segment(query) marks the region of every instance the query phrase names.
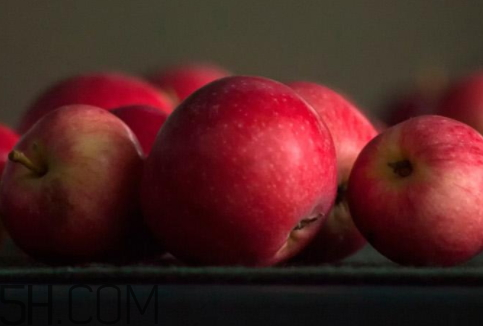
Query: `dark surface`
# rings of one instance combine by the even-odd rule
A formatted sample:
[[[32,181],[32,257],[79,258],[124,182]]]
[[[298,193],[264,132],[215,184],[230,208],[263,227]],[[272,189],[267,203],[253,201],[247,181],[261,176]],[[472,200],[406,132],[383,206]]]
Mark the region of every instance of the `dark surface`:
[[[76,321],[91,319],[87,325],[103,325],[110,321],[116,325],[303,325],[314,324],[322,325],[481,325],[483,320],[483,308],[482,291],[478,288],[441,287],[357,286],[229,285],[158,285],[155,294],[155,299],[148,300],[155,286],[151,285],[132,286],[132,293],[129,295],[125,285],[118,285],[114,288],[92,287],[90,292],[86,289],[76,289],[73,296],[69,298],[70,285],[53,286],[52,295],[52,324],[74,325]],[[47,325],[49,316],[46,307],[34,307],[31,312],[33,325]],[[12,321],[20,320],[22,316],[14,305],[0,305],[0,317]],[[33,290],[34,303],[47,303],[47,288],[37,285]],[[26,289],[8,290],[7,299],[27,302]],[[133,301],[134,296],[146,309],[143,314]]]
[[[43,267],[32,268],[28,267],[18,267],[4,268],[0,270],[0,283],[19,284],[34,284],[51,283],[58,284],[85,283],[92,284],[115,283],[144,284],[212,284],[251,285],[255,284],[264,285],[403,285],[436,286],[440,285],[455,286],[483,286],[483,267],[471,266],[451,269],[429,268],[405,268],[389,266],[348,264],[339,266],[307,267],[282,267],[258,269],[237,267],[225,268],[179,267],[141,266],[131,266],[119,267],[96,265],[81,267],[59,267],[55,268]]]
[[[173,259],[167,258],[142,264],[120,266],[97,264],[91,264],[79,266],[61,266],[53,267],[32,261],[27,258],[7,257],[0,259],[0,283],[33,284],[74,284],[78,283],[99,284],[111,283],[122,284],[172,284],[211,285],[223,284],[240,285],[350,285],[354,286],[371,285],[380,285],[449,286],[483,286],[483,256],[479,256],[466,264],[449,268],[433,267],[410,267],[400,266],[386,259],[369,247],[360,253],[340,263],[317,266],[281,266],[265,268],[230,267],[195,267],[183,265]]]
[[[22,321],[27,325],[30,317],[33,325],[49,325],[49,313],[46,306],[33,306],[29,313],[29,294],[32,302],[43,303],[52,301],[51,324],[74,325],[76,321],[89,319],[88,325],[113,324],[118,325],[295,325],[311,323],[337,325],[463,325],[470,324],[481,325],[483,321],[483,257],[478,257],[464,265],[450,268],[421,268],[403,267],[392,263],[369,248],[340,264],[321,266],[284,266],[268,268],[216,267],[188,267],[169,259],[143,264],[127,266],[96,265],[51,267],[34,262],[26,258],[4,257],[0,262],[0,298],[0,321]],[[145,310],[136,305],[134,297]]]

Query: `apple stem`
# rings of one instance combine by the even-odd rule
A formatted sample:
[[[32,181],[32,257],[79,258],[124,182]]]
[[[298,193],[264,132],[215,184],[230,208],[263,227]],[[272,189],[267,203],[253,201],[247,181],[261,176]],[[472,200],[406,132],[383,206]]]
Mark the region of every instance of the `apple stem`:
[[[16,150],[14,150],[9,153],[8,157],[10,161],[21,164],[33,172],[40,176],[44,176],[47,171],[48,170],[44,167],[38,166],[33,163],[23,152]]]
[[[392,168],[394,173],[400,176],[401,177],[407,177],[412,174],[413,168],[411,163],[407,160],[401,160],[403,161],[391,162],[393,163],[388,163],[388,166]]]

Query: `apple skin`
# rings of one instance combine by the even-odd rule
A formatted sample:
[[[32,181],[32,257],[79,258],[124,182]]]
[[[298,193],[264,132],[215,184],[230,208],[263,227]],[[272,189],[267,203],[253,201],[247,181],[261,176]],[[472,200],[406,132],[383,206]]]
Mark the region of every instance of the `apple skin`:
[[[217,65],[205,63],[184,63],[186,64],[173,65],[161,70],[155,71],[147,76],[147,78],[151,83],[172,95],[174,102],[177,103],[181,102],[195,91],[205,85],[218,79],[231,75],[231,73]]]
[[[302,249],[320,228],[333,204],[336,193],[336,169],[335,150],[329,131],[320,121],[312,108],[287,86],[266,78],[247,76],[234,76],[221,79],[204,86],[187,99],[170,115],[157,137],[151,153],[147,159],[141,188],[143,212],[149,227],[171,254],[188,264],[264,266],[272,265],[288,259]]]
[[[455,81],[454,83],[447,88],[436,110],[437,114],[452,118],[467,124],[471,126],[481,133],[483,133],[483,71],[479,71]]]
[[[161,127],[168,117],[168,114],[153,107],[140,105],[135,105],[131,106],[126,106],[114,109],[109,112],[111,112],[127,124],[135,134],[142,148],[145,155],[149,154],[157,134]]]
[[[73,264],[107,260],[116,255],[122,255],[121,249],[141,222],[138,194],[143,162],[141,150],[133,133],[122,121],[104,109],[85,105],[72,105],[55,110],[41,118],[20,140],[15,147],[15,151],[20,151],[36,166],[45,171],[36,173],[22,164],[11,160],[7,162],[0,186],[0,211],[5,227],[15,244],[33,258],[51,264]]]
[[[455,120],[440,116],[430,115],[413,118],[390,128],[372,140],[362,151],[355,163],[350,176],[347,194],[349,206],[355,223],[371,245],[382,254],[395,262],[403,265],[426,266],[451,266],[465,262],[480,252],[483,248],[483,165],[483,138],[472,128]]]
[[[312,82],[297,81],[287,84],[293,89],[314,108],[331,133],[336,151],[338,175],[338,195],[334,206],[327,220],[315,238],[300,254],[295,257],[296,261],[307,263],[325,263],[334,262],[346,258],[361,249],[367,243],[352,221],[344,192],[346,188],[351,169],[358,155],[364,146],[378,133],[372,124],[358,108],[343,96],[329,88]]]
[[[21,134],[25,133],[37,120],[47,113],[60,107],[75,104],[85,104],[100,107],[108,110],[127,105],[147,105],[155,107],[166,113],[170,113],[173,109],[173,104],[169,96],[141,79],[118,72],[94,72],[69,77],[58,82],[40,94],[40,95],[31,105],[24,114],[19,124],[18,131]]]
[[[1,177],[6,163],[8,159],[8,155],[18,141],[19,137],[16,133],[7,126],[0,124],[0,183],[1,181]],[[0,244],[4,242],[5,236],[4,227],[0,222]]]
[[[19,137],[15,132],[8,127],[4,125],[0,124],[0,177],[1,177],[4,167],[8,158],[9,153],[18,141]]]

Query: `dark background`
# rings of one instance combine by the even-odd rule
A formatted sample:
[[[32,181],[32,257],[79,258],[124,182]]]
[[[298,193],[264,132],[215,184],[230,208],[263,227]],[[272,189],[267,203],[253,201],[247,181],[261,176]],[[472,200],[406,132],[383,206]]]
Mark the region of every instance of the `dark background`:
[[[266,0],[146,0],[142,1],[124,0],[59,0],[37,1],[0,0],[0,121],[14,126],[27,106],[38,93],[59,79],[79,72],[99,70],[121,70],[135,74],[141,74],[153,68],[190,60],[215,62],[238,74],[262,75],[280,80],[307,79],[321,82],[344,92],[373,115],[381,115],[381,106],[387,94],[400,87],[405,88],[419,75],[427,70],[440,69],[453,76],[466,73],[483,65],[483,1],[479,0],[356,0],[312,1]],[[161,325],[175,321],[179,324],[236,324],[293,325],[314,319],[319,323],[330,321],[348,325],[361,324],[426,325],[430,323],[459,325],[480,319],[482,308],[481,287],[463,286],[459,287],[349,286],[330,287],[250,286],[181,286],[164,286],[160,297]],[[380,278],[383,272],[396,279],[407,274],[410,281],[427,282],[442,272],[442,278],[462,283],[473,281],[483,282],[481,269],[466,266],[444,273],[440,270],[399,270],[371,249],[367,248],[348,260],[349,264],[380,264],[381,268],[367,267],[372,278]],[[60,286],[54,293],[55,309],[61,309],[59,323],[68,324],[65,318],[66,290]],[[94,298],[88,292],[86,297],[76,297],[77,302],[86,302],[75,309],[92,314]],[[18,312],[3,304],[0,308],[0,316],[17,317]],[[346,280],[351,280],[362,272],[348,265]],[[4,269],[4,274],[16,279],[19,269]],[[45,291],[35,292],[37,301],[46,302]],[[67,279],[77,272],[68,268],[60,271]],[[137,290],[145,296],[152,287],[141,287]],[[6,249],[7,255],[16,253],[10,242]],[[26,300],[25,291],[17,295],[17,300]],[[45,321],[45,316],[37,315],[35,320]],[[478,268],[483,256],[473,262]],[[48,276],[51,271],[39,269]],[[151,316],[142,319],[149,323]]]
[[[144,1],[68,1],[64,0],[32,1],[0,0],[0,120],[15,126],[21,113],[39,92],[56,80],[77,72],[107,69],[141,73],[155,67],[188,60],[213,61],[239,74],[261,75],[281,80],[306,79],[322,82],[346,93],[368,111],[377,114],[386,94],[398,87],[403,87],[424,70],[436,68],[446,70],[451,76],[465,73],[483,64],[483,2],[466,0],[451,1],[435,0],[390,1],[384,0],[352,1],[347,0],[329,1],[248,0],[200,1],[168,0]]]

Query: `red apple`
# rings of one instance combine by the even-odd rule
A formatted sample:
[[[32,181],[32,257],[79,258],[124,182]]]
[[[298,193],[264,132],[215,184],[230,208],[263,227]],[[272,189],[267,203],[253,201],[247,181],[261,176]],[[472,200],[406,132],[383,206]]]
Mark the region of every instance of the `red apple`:
[[[141,220],[137,196],[143,161],[140,147],[132,131],[119,119],[104,109],[83,105],[73,105],[54,110],[38,121],[19,141],[9,156],[0,187],[0,212],[5,226],[15,244],[35,259],[51,263],[80,263],[101,260],[117,255]]]
[[[83,104],[95,106],[110,110],[121,106],[132,105],[147,105],[155,107],[166,113],[172,112],[173,104],[168,96],[146,82],[138,78],[119,73],[109,72],[98,72],[78,75],[59,81],[41,94],[28,109],[21,120],[18,130],[21,134],[25,132],[40,118],[47,113],[59,107],[74,104]]]
[[[150,106],[135,105],[133,106],[126,106],[111,110],[112,113],[122,120],[129,126],[136,136],[146,156],[150,152],[156,136],[162,125],[168,117],[168,114]]]
[[[191,264],[267,266],[286,260],[301,250],[319,229],[333,204],[336,193],[336,166],[334,145],[328,130],[320,121],[312,108],[287,86],[272,80],[259,77],[235,76],[218,80],[200,89],[182,103],[166,121],[157,137],[146,163],[141,189],[143,210],[148,225],[158,238],[175,257]]]
[[[0,124],[0,175],[1,177],[6,161],[7,161],[8,153],[10,152],[17,142],[19,137],[16,133],[6,126]]]
[[[458,120],[471,126],[481,133],[483,133],[483,71],[479,71],[456,81],[446,90],[440,102],[436,111],[438,114]]]
[[[164,69],[153,72],[148,77],[149,81],[158,87],[164,90],[169,94],[173,96],[175,102],[179,103],[199,88],[215,80],[231,75],[231,73],[220,67],[212,64],[200,63],[190,63],[171,66]]]
[[[10,152],[17,142],[19,137],[15,132],[8,127],[4,125],[0,124],[0,182],[1,178],[8,156],[9,152]],[[3,243],[5,237],[3,225],[2,226],[0,222],[0,243]]]
[[[421,116],[406,121],[388,129],[370,142],[363,150],[355,163],[350,176],[347,194],[350,210],[356,224],[367,239],[381,254],[400,264],[425,266],[426,265],[449,266],[465,262],[480,252],[483,248],[483,137],[470,126],[442,116]]]
[[[313,241],[295,258],[301,261],[313,263],[320,263],[333,262],[347,257],[362,248],[366,242],[352,221],[345,196],[345,191],[350,172],[354,162],[362,149],[377,133],[374,127],[359,109],[345,98],[331,89],[315,83],[307,82],[293,82],[288,84],[293,89],[307,101],[316,111],[329,129],[333,138],[336,151],[338,174],[338,195],[334,206],[326,222]]]

